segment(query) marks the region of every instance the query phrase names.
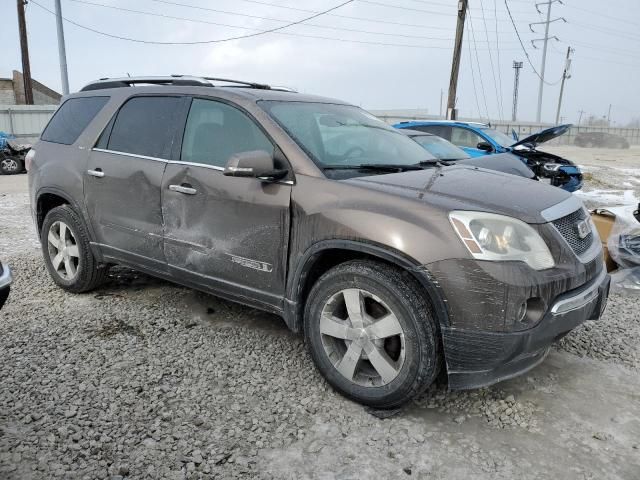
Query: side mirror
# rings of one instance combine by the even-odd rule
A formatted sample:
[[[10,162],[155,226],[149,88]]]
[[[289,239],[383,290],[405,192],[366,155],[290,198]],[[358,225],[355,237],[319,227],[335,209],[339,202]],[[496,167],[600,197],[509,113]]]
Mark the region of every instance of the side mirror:
[[[242,152],[232,155],[228,160],[223,173],[226,176],[253,178],[257,178],[266,181],[276,181],[281,179],[287,175],[288,171],[275,168],[273,155],[263,150]]]
[[[488,142],[484,141],[482,141],[477,144],[476,148],[483,151],[489,152],[493,152],[494,149],[493,148]]]

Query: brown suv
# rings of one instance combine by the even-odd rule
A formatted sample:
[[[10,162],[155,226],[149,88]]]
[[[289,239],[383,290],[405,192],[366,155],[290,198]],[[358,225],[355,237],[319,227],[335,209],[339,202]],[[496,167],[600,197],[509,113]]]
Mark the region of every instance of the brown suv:
[[[472,166],[442,166],[416,143],[359,108],[339,101],[277,90],[265,85],[194,77],[176,76],[101,80],[85,86],[81,92],[66,97],[27,159],[32,209],[42,243],[45,263],[54,281],[66,290],[82,293],[98,286],[110,264],[120,264],[228,299],[280,314],[292,331],[303,332],[311,354],[322,375],[340,392],[362,403],[382,408],[397,406],[429,386],[444,367],[451,388],[471,388],[494,383],[526,371],[543,360],[552,342],[586,320],[599,318],[606,302],[609,281],[589,216],[579,200],[560,189]]]

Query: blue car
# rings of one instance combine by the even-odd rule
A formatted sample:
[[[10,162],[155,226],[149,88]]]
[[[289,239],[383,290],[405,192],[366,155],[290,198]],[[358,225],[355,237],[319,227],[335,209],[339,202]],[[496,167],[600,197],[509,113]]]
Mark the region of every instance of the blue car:
[[[460,147],[472,157],[481,157],[495,154],[510,153],[515,155],[532,170],[537,178],[541,180],[548,180],[550,184],[571,192],[579,190],[583,184],[583,176],[580,168],[571,161],[555,155],[537,150],[538,145],[557,137],[568,131],[571,125],[563,125],[550,128],[529,136],[519,141],[497,130],[486,124],[470,122],[450,121],[412,121],[395,124],[394,128],[415,130],[433,134],[443,138]]]

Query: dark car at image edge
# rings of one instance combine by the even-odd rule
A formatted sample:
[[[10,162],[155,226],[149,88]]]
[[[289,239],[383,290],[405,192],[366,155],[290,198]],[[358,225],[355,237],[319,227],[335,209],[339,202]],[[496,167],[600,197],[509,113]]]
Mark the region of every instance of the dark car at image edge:
[[[471,166],[443,166],[415,142],[358,107],[337,100],[283,91],[262,84],[198,77],[174,76],[99,80],[65,98],[27,159],[32,212],[41,241],[45,265],[55,283],[71,292],[86,292],[99,286],[112,264],[124,265],[161,278],[281,315],[291,330],[303,333],[313,361],[330,384],[347,397],[378,408],[395,408],[427,388],[444,368],[450,388],[475,388],[523,373],[544,359],[552,342],[588,319],[599,319],[607,299],[609,278],[603,266],[602,249],[583,203],[563,190],[522,178]]]

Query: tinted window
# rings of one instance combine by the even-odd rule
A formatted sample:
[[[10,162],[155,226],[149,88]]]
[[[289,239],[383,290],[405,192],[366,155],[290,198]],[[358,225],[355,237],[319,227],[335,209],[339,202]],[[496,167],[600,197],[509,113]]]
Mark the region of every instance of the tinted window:
[[[450,140],[451,136],[451,127],[436,125],[431,126],[423,126],[411,127],[412,130],[416,130],[426,132],[448,140]]]
[[[471,131],[464,128],[454,127],[452,131],[451,142],[455,145],[463,147],[477,148],[478,143],[486,141],[483,138]]]
[[[224,167],[232,154],[248,151],[263,150],[273,154],[274,148],[271,142],[252,120],[239,110],[226,104],[212,100],[194,99],[190,109],[185,130],[181,156],[181,161]]]
[[[126,102],[118,112],[108,143],[108,149],[110,150],[166,159],[170,158],[171,149],[175,130],[175,123],[179,114],[179,108],[182,98],[176,97],[135,97]]]
[[[45,141],[69,145],[73,144],[88,125],[107,102],[110,97],[82,97],[78,98],[72,98],[63,103],[58,109],[42,134],[41,139]]]

